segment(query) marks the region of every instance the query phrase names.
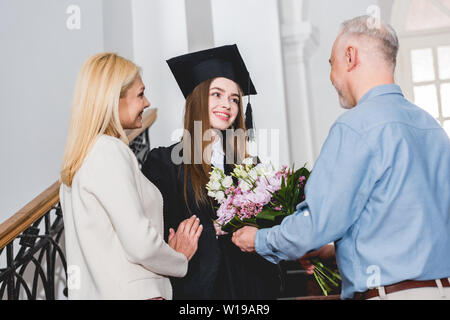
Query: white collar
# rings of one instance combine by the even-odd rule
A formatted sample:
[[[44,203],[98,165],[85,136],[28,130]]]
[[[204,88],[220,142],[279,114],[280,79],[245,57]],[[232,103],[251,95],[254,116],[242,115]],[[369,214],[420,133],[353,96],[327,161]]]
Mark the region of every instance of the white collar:
[[[216,138],[216,140],[213,144],[211,159],[211,165],[224,171],[224,156],[225,154],[222,147],[222,142],[220,138]]]
[[[213,144],[213,153],[217,153],[222,155],[223,156],[225,154],[223,150],[222,143],[221,139],[217,137],[215,140],[215,142]]]

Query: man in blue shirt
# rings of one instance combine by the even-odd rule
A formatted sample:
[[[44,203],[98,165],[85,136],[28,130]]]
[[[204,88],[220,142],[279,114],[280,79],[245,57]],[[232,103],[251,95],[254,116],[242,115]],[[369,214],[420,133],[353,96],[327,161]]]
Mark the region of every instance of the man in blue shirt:
[[[331,242],[335,244],[337,262],[342,278],[342,298],[450,299],[450,164],[450,140],[437,121],[426,112],[405,99],[399,86],[394,84],[394,72],[398,47],[397,35],[391,27],[382,23],[378,28],[372,25],[367,15],[344,22],[333,47],[330,60],[331,68],[330,78],[338,93],[340,104],[348,110],[332,126],[306,186],[306,200],[298,205],[296,213],[284,219],[281,225],[269,229],[243,228],[233,234],[233,242],[244,251],[254,251],[274,263],[284,260],[294,260]]]

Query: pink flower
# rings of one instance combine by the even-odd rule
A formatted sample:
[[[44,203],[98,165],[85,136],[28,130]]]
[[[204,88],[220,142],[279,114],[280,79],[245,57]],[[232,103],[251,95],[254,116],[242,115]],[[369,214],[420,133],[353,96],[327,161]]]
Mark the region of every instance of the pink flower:
[[[232,206],[229,205],[229,201],[225,201],[219,208],[217,212],[218,219],[216,221],[220,224],[222,225],[228,223],[236,214],[236,209]]]
[[[245,218],[251,218],[257,215],[262,210],[262,206],[259,204],[248,201],[242,206],[240,211],[238,214],[241,220]]]

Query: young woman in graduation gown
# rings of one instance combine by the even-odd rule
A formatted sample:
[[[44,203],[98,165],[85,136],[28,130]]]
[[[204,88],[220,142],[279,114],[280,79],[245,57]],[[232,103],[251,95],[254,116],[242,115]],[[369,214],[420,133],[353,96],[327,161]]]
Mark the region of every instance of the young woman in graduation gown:
[[[208,197],[205,188],[212,166],[220,167],[228,175],[234,168],[233,163],[239,163],[247,156],[246,151],[245,123],[242,107],[242,95],[257,94],[236,45],[232,45],[197,52],[170,59],[168,63],[186,99],[184,125],[185,131],[182,141],[171,146],[152,149],[142,167],[143,172],[159,189],[163,195],[165,236],[168,237],[168,230],[194,213],[198,216],[204,228],[198,244],[198,251],[195,256],[189,263],[187,275],[181,279],[171,278],[175,299],[276,299],[280,285],[278,267],[255,254],[245,254],[232,243],[230,234],[222,234],[212,221],[216,219],[216,204]],[[241,132],[234,136],[230,133]]]

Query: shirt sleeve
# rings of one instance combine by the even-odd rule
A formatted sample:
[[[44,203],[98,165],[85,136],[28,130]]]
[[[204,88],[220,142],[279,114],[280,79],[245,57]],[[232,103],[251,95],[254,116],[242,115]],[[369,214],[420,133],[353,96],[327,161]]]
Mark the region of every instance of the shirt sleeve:
[[[87,191],[97,198],[107,213],[127,257],[130,262],[141,265],[158,274],[179,277],[184,276],[187,271],[187,260],[184,255],[172,249],[164,240],[162,235],[152,226],[152,222],[146,214],[139,195],[135,173],[132,167],[132,155],[123,147],[116,143],[107,141],[94,157],[90,159],[89,176],[85,177],[85,183]]]
[[[299,204],[295,213],[285,218],[281,225],[268,229],[258,230],[255,241],[256,252],[275,264],[281,260],[294,260],[300,258],[309,251],[317,249],[326,244],[337,240],[342,237],[357,220],[367,201],[376,179],[376,153],[370,149],[363,136],[345,124],[336,123],[331,129],[309,178],[305,190],[306,200]]]

